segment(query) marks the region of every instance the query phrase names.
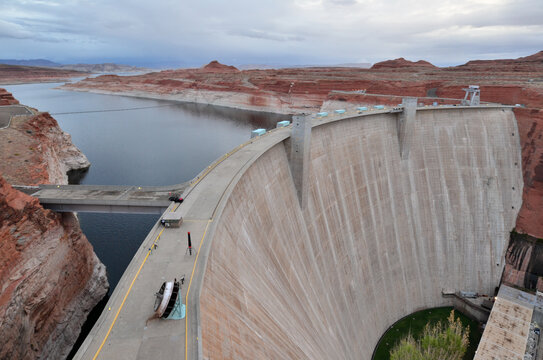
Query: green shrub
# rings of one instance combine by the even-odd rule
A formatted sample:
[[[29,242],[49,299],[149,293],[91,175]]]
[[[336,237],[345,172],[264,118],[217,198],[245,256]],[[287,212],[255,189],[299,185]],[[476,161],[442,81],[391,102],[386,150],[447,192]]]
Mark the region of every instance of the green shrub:
[[[469,326],[464,328],[459,318],[454,318],[454,310],[452,310],[446,324],[439,322],[434,325],[427,324],[421,337],[416,340],[410,334],[401,340],[390,352],[390,359],[395,360],[462,360],[469,343]]]

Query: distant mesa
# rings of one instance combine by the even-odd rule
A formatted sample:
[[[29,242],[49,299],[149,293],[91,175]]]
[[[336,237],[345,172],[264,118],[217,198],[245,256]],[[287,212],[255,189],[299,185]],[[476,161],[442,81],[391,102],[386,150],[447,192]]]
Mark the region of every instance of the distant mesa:
[[[77,64],[59,65],[58,68],[72,70],[87,72],[98,73],[103,73],[126,72],[147,72],[151,71],[150,69],[127,65],[111,63],[104,63],[100,64]]]
[[[11,65],[29,66],[46,67],[57,67],[61,65],[61,64],[44,59],[30,59],[26,60],[12,59],[0,59],[0,64]]]
[[[233,66],[230,66],[219,63],[217,60],[213,60],[208,64],[200,68],[204,71],[209,72],[239,72],[240,70]]]
[[[57,68],[43,67],[20,65],[7,65],[0,63],[0,84],[13,84],[37,82],[58,82],[65,81],[71,78],[84,76],[88,74],[82,72]]]
[[[60,69],[65,70],[71,70],[83,72],[94,73],[128,72],[147,72],[151,71],[150,69],[128,65],[111,63],[91,64],[61,64],[44,59],[32,59],[28,60],[8,59],[0,59],[0,64],[8,65],[25,66]]]
[[[237,69],[244,70],[260,70],[281,69],[304,68],[324,68],[322,67],[331,68],[355,68],[368,69],[371,67],[371,63],[364,63],[345,63],[325,65],[311,64],[296,65],[292,64],[247,64],[239,65]]]
[[[384,69],[405,68],[418,68],[439,69],[429,62],[422,60],[415,62],[410,61],[405,59],[402,56],[401,58],[379,62],[375,64],[371,67],[372,70],[379,69]]]
[[[472,60],[458,67],[470,67],[475,66],[479,67],[483,66],[502,65],[512,66],[519,65],[525,65],[529,66],[534,65],[543,64],[543,51],[540,51],[534,54],[524,57],[520,57],[516,59],[508,59],[486,60]]]
[[[543,51],[540,51],[530,56],[522,57],[518,58],[517,61],[534,62],[536,62],[543,63]]]

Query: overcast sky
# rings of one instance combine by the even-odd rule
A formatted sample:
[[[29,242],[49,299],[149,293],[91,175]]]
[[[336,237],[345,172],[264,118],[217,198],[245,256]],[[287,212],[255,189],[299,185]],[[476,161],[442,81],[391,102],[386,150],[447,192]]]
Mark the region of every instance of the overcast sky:
[[[149,0],[0,0],[0,59],[26,59],[43,58],[62,63],[86,62],[90,63],[113,62],[149,66],[198,66],[215,59],[228,64],[331,64],[361,62],[371,63],[401,57],[411,60],[424,59],[441,66],[462,64],[471,59],[515,58],[532,54],[543,49],[543,0],[419,0]]]

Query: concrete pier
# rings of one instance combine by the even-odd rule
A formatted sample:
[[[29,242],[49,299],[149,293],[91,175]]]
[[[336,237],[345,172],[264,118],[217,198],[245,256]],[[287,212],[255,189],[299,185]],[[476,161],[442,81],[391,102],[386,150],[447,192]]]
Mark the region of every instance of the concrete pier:
[[[313,119],[308,154],[307,204],[300,203],[291,158],[293,142],[289,128],[279,128],[233,150],[203,172],[185,192],[185,202],[174,211],[182,211],[184,220],[181,228],[164,230],[157,251],[145,258],[157,232],[155,228],[130,265],[114,293],[106,311],[75,358],[180,358],[184,352],[187,359],[369,359],[380,336],[388,327],[403,316],[420,309],[451,304],[451,299],[442,297],[442,288],[491,294],[500,281],[507,241],[522,201],[521,152],[516,122],[511,108],[495,106],[418,108],[406,158],[401,154],[398,123],[401,112],[386,110]],[[182,291],[187,303],[187,322],[157,321],[148,327],[144,321],[152,312],[152,297],[163,279],[182,273],[190,274],[194,274]],[[190,226],[198,256],[186,259],[182,243]]]

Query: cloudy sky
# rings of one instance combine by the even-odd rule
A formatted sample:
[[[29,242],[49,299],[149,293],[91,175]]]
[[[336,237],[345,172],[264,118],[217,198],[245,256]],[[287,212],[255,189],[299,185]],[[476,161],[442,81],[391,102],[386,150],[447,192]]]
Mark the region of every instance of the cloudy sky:
[[[0,0],[0,59],[26,59],[43,58],[62,63],[86,62],[90,63],[113,62],[147,66],[198,66],[215,59],[228,64],[331,64],[361,62],[374,62],[401,57],[413,60],[424,59],[441,66],[460,64],[472,59],[514,58],[532,54],[543,49],[543,0],[279,0],[30,0]]]

